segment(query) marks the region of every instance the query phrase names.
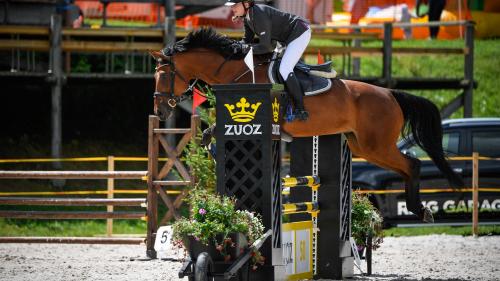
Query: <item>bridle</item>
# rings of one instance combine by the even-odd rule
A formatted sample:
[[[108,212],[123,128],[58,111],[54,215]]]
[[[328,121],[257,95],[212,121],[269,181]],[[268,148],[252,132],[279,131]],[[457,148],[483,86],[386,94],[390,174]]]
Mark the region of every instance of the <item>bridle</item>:
[[[173,55],[169,55],[165,54],[164,58],[160,58],[156,61],[158,63],[155,69],[156,72],[162,68],[169,67],[169,71],[167,72],[160,73],[158,79],[165,79],[165,75],[170,75],[170,90],[165,92],[156,91],[152,94],[154,98],[162,97],[167,99],[167,104],[172,111],[176,108],[177,104],[192,97],[193,93],[193,90],[196,86],[198,82],[204,82],[198,78],[191,79],[188,81],[181,73],[177,71],[174,60]],[[175,78],[178,77],[189,86],[185,90],[180,96],[176,96],[174,92],[175,86]],[[232,79],[232,83],[236,83],[240,79],[247,74],[250,73],[250,70],[246,70],[241,74]],[[217,69],[214,75],[218,74],[227,61],[231,58],[229,56]],[[270,62],[268,61],[256,64],[256,66],[260,66]]]
[[[175,64],[172,56],[166,56],[166,59],[158,59],[158,64],[155,69],[156,72],[161,68],[169,66],[170,84],[170,91],[166,92],[155,91],[153,94],[153,98],[162,97],[167,98],[167,104],[174,110],[177,104],[185,100],[190,98],[192,95],[193,89],[198,82],[198,78],[192,79],[188,82],[182,74],[176,70]],[[180,95],[176,96],[174,92],[175,86],[175,79],[177,75],[182,81],[188,84],[188,88]],[[168,73],[160,73],[158,79],[162,79]]]

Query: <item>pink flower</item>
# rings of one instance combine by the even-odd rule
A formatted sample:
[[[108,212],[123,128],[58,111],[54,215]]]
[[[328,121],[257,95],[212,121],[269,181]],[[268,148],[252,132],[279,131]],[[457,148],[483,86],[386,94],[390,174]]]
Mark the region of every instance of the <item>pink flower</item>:
[[[201,215],[205,215],[207,212],[205,209],[201,208],[199,210],[199,214]]]

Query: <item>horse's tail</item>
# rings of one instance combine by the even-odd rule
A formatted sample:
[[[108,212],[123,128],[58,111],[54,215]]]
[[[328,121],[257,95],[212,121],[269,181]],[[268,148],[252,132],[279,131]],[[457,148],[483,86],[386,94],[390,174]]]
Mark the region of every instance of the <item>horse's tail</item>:
[[[463,187],[464,185],[462,178],[454,172],[445,158],[442,146],[442,130],[440,112],[434,103],[427,99],[397,90],[390,90],[397,101],[401,108],[404,116],[405,124],[402,130],[403,137],[407,139],[411,133],[416,144],[422,148],[430,157],[438,168],[445,176],[448,180],[451,186],[455,188]]]

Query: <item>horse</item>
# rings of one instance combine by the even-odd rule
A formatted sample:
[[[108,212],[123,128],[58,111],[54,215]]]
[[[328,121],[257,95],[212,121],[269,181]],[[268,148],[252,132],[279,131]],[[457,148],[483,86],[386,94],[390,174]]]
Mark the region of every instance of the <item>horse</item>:
[[[361,82],[334,78],[330,91],[317,95],[304,97],[305,108],[311,113],[307,121],[282,122],[282,130],[293,137],[305,137],[343,133],[353,154],[383,168],[397,172],[405,181],[405,196],[407,208],[425,222],[434,222],[432,212],[421,204],[419,190],[420,160],[400,152],[396,144],[401,133],[405,139],[412,135],[414,140],[430,157],[454,188],[463,187],[463,181],[451,168],[444,155],[442,147],[442,130],[439,110],[430,100],[397,90],[380,87]],[[252,83],[252,76],[243,60],[243,54],[234,54],[231,46],[236,42],[208,27],[190,32],[184,39],[161,51],[149,52],[157,61],[155,77],[154,112],[163,120],[170,116],[178,103],[188,98],[196,81],[203,81],[209,84]],[[267,72],[270,56],[256,57],[255,78],[256,83],[270,83]]]

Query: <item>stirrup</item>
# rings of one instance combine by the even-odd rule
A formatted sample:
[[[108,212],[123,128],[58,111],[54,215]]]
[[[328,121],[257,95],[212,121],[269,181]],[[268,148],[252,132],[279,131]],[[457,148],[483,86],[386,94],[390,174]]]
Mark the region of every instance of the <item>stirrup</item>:
[[[295,109],[293,114],[295,117],[301,121],[305,121],[307,120],[309,116],[308,111],[307,111],[303,109]]]

